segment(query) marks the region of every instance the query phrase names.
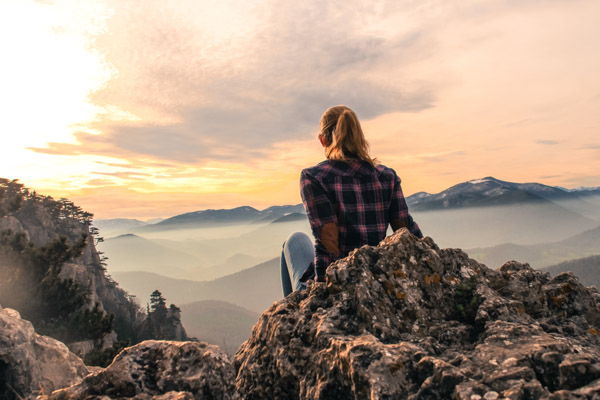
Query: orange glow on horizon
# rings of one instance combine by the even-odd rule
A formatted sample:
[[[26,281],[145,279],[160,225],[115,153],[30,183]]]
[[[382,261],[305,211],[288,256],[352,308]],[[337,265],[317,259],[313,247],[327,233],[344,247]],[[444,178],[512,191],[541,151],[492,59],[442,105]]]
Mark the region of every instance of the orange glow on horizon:
[[[280,2],[251,3],[235,0],[218,3],[186,0],[174,5],[150,0],[143,9],[132,3],[107,0],[41,2],[32,0],[10,0],[0,4],[0,44],[5,55],[0,71],[3,143],[0,149],[0,177],[17,179],[40,193],[69,198],[99,218],[126,217],[145,219],[208,208],[226,208],[248,205],[261,209],[276,204],[299,204],[298,179],[300,170],[323,160],[323,151],[315,136],[321,111],[314,105],[354,101],[373,155],[400,174],[405,195],[421,191],[435,193],[457,183],[486,176],[517,182],[537,182],[568,187],[600,185],[600,54],[597,50],[599,3],[581,1],[511,4],[495,2],[479,7],[464,3],[451,8],[435,1],[426,7],[382,3],[357,15],[351,3],[332,14],[320,12],[324,4],[307,2],[292,8]],[[350,34],[355,36],[331,49],[329,43]]]

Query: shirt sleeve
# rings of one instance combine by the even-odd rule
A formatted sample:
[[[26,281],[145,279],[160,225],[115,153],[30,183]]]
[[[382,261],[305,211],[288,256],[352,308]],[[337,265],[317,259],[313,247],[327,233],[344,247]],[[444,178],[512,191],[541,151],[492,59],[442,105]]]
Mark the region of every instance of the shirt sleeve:
[[[320,231],[323,225],[333,222],[337,224],[337,217],[333,206],[322,185],[313,177],[303,169],[300,179],[301,196],[306,211],[313,234],[317,240],[320,236]]]
[[[391,202],[389,210],[389,221],[396,220],[401,221],[409,230],[412,234],[419,238],[424,237],[417,223],[413,219],[409,212],[407,204],[401,188],[401,179],[394,173],[394,178]]]
[[[317,281],[325,281],[325,271],[328,265],[337,258],[328,252],[321,240],[321,231],[324,225],[331,223],[337,223],[337,217],[334,206],[330,200],[323,186],[312,176],[303,169],[300,179],[301,196],[308,218],[315,241],[315,259],[313,263],[314,271],[314,276]]]

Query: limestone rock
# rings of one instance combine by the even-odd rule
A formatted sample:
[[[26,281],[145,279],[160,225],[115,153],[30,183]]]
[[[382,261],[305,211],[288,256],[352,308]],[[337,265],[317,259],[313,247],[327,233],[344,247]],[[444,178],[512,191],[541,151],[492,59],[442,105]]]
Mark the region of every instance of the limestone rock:
[[[63,343],[49,337],[37,334],[30,322],[22,319],[17,311],[0,307],[0,397],[8,399],[31,396],[40,393],[48,393],[53,390],[74,384],[87,375],[88,371],[82,360],[72,353],[68,349]]]
[[[234,363],[237,373],[236,387],[246,400],[279,399],[326,400],[341,399],[596,399],[600,398],[600,294],[593,288],[586,288],[571,274],[562,274],[553,278],[524,264],[509,262],[498,270],[492,270],[470,258],[459,249],[439,249],[430,238],[419,240],[404,229],[385,239],[378,247],[364,246],[328,267],[326,283],[312,283],[306,291],[298,291],[276,303],[262,314],[250,337],[237,352]]]
[[[178,400],[196,399],[211,400],[233,400],[238,398],[234,395],[234,371],[231,363],[226,354],[216,346],[200,342],[182,342],[149,340],[127,348],[120,352],[108,367],[90,374],[80,383],[71,387],[56,391],[49,396],[49,400],[86,399],[115,399],[119,398]]]

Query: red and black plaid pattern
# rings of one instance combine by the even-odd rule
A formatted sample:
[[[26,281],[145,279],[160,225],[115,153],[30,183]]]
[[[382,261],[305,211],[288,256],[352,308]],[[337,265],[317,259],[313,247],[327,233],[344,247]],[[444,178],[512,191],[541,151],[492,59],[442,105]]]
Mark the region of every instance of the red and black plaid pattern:
[[[401,188],[400,181],[394,170],[383,165],[373,166],[364,160],[352,159],[347,161],[327,160],[312,167],[302,170],[300,179],[301,195],[315,240],[315,272],[318,280],[323,280],[327,266],[338,258],[328,252],[320,240],[320,231],[324,224],[335,222],[339,229],[340,258],[345,256],[352,250],[366,244],[377,245],[386,235],[388,225],[392,219],[407,221],[409,230],[418,237],[423,237],[417,224],[412,220]],[[310,272],[304,278],[315,277]]]

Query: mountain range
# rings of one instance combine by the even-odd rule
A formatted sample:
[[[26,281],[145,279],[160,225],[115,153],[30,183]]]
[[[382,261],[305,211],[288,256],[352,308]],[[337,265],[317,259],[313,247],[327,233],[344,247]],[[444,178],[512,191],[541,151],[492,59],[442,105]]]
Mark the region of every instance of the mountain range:
[[[531,203],[544,204],[555,204],[588,219],[600,220],[600,187],[569,189],[537,183],[519,183],[504,181],[491,176],[460,183],[438,193],[418,192],[406,198],[410,211],[418,213],[427,211],[495,206],[508,206]],[[133,232],[154,232],[164,230],[246,223],[263,223],[305,219],[305,211],[302,203],[294,205],[273,206],[260,210],[247,205],[228,209],[207,209],[179,214],[154,223],[147,223],[139,220],[122,218],[97,220],[93,223],[102,230],[114,231],[118,229]]]
[[[491,267],[499,267],[508,260],[515,260],[521,262],[527,262],[534,268],[542,268],[568,260],[599,254],[600,254],[600,226],[572,236],[566,239],[560,241],[530,245],[520,245],[512,243],[506,243],[495,246],[484,248],[477,248],[465,250],[471,257]]]
[[[253,311],[259,312],[281,296],[278,256],[267,261],[233,274],[209,281],[201,281],[185,279],[176,279],[159,274],[142,271],[110,271],[125,289],[143,300],[157,287],[172,301],[178,304],[183,304],[203,300],[217,300],[229,302]],[[508,260],[530,263],[534,268],[542,268],[568,260],[600,254],[600,226],[556,242],[551,242],[532,245],[519,245],[508,243],[487,248],[475,248],[466,250],[469,256],[493,268],[499,267]],[[248,236],[260,237],[260,233],[253,233]],[[241,260],[251,261],[244,256],[240,256]],[[260,229],[269,229],[269,225]]]
[[[177,215],[163,220],[155,224],[149,224],[133,229],[140,232],[147,232],[176,229],[180,229],[200,227],[220,225],[227,225],[245,223],[250,223],[271,222],[292,213],[304,213],[304,208],[302,204],[295,205],[272,206],[260,211],[250,206],[242,206],[229,209],[210,209],[191,212]]]
[[[176,304],[182,304],[205,300],[216,300],[228,302],[255,312],[260,312],[277,300],[283,297],[280,280],[279,259],[276,257],[245,270],[210,281],[198,281],[170,278],[166,276],[143,271],[114,272],[110,274],[119,282],[120,286],[139,299],[147,299],[154,289],[159,289],[164,296]]]
[[[532,202],[539,203],[550,201],[562,206],[569,204],[567,208],[586,217],[593,218],[600,218],[600,212],[598,208],[598,201],[593,199],[594,196],[600,196],[600,188],[567,189],[555,186],[550,186],[538,183],[517,183],[500,180],[492,176],[460,183],[436,194],[420,192],[407,197],[407,203],[411,211],[427,211],[443,209],[512,205]]]
[[[488,177],[458,184],[437,194],[417,193],[407,198],[410,209],[425,235],[433,237],[444,247],[470,248],[492,265],[520,254],[527,255],[526,261],[548,265],[568,258],[534,256],[533,253],[549,253],[534,246],[540,243],[556,243],[600,225],[600,196],[594,196],[600,189],[567,189],[535,183],[514,183]],[[110,272],[125,271],[146,271],[181,279],[208,280],[236,272],[279,255],[283,241],[291,232],[301,231],[311,235],[303,204],[281,206],[272,206],[260,211],[248,206],[229,209],[196,211],[177,215],[154,224],[147,224],[141,221],[122,219],[96,221],[96,226],[114,229],[120,226],[125,231],[100,243],[98,248],[108,255]],[[594,254],[587,251],[574,257]]]
[[[118,271],[129,271],[142,268],[148,272],[154,272],[175,277],[186,277],[190,269],[200,268],[204,264],[198,258],[191,254],[165,246],[154,240],[152,240],[133,234],[123,234],[116,237],[106,239],[98,244],[98,249],[109,256],[111,273]]]

